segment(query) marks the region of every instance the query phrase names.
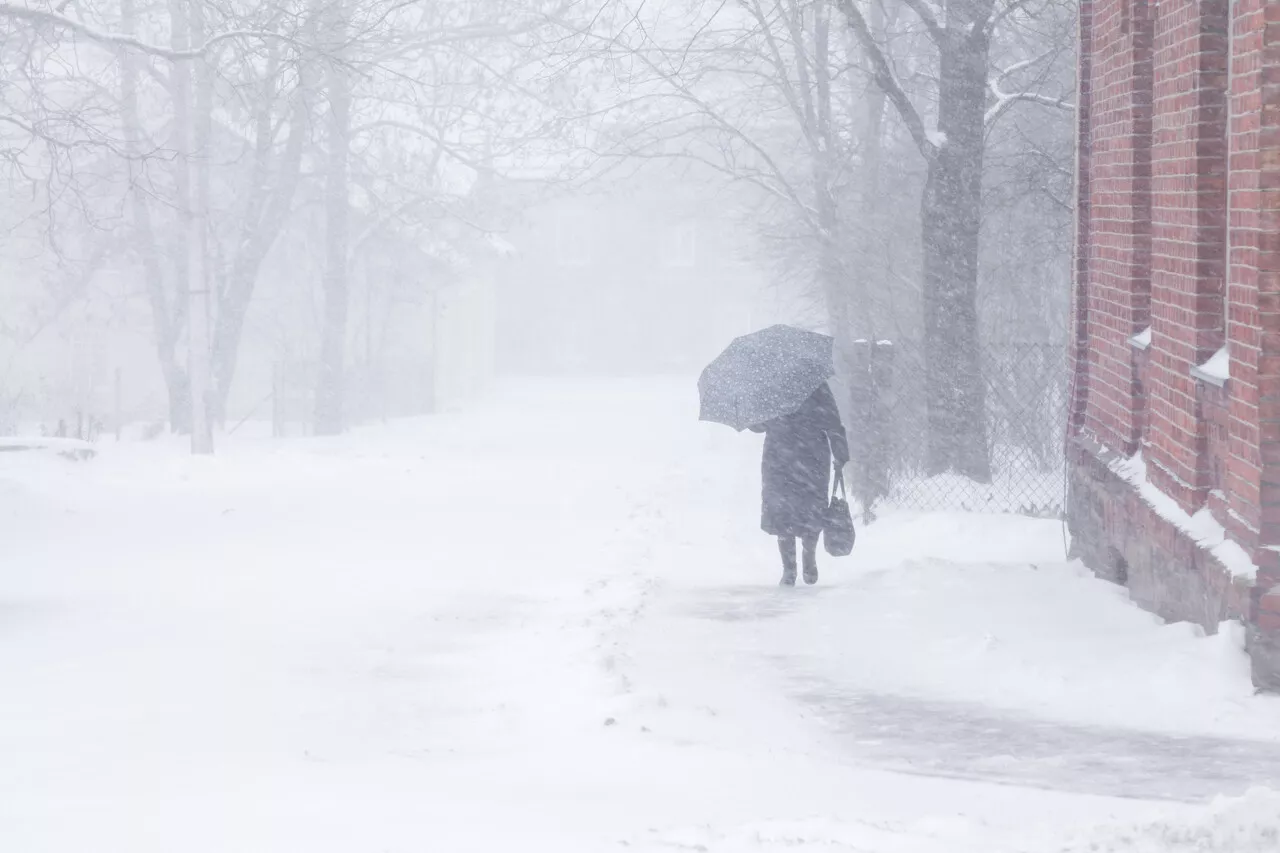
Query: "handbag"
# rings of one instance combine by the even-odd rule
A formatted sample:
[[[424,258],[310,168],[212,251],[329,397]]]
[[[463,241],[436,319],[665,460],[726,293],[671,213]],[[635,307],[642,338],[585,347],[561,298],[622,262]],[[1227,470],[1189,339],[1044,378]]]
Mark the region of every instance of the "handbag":
[[[854,546],[856,535],[842,475],[837,473],[830,500],[824,516],[823,531],[824,547],[828,554],[835,557],[849,556]]]

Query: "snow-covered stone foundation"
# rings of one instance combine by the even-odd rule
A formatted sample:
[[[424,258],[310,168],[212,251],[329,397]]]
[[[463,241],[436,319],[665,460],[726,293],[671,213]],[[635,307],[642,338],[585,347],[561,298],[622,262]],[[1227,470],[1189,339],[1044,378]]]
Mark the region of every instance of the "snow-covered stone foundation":
[[[1067,514],[1073,556],[1080,559],[1099,576],[1126,587],[1135,603],[1167,620],[1193,622],[1214,633],[1223,621],[1236,620],[1246,624],[1255,685],[1265,689],[1280,690],[1280,595],[1269,595],[1274,586],[1267,571],[1260,572],[1251,558],[1214,519],[1207,507],[1191,516],[1147,481],[1140,456],[1124,457],[1087,438],[1076,437],[1069,448],[1069,490]]]

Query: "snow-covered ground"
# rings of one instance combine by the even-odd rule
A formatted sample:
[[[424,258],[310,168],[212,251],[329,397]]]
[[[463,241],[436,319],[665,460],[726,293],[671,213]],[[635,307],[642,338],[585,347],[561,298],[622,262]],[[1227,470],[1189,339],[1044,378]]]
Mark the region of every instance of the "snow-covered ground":
[[[603,384],[526,383],[469,412],[360,430],[336,440],[228,439],[215,459],[190,459],[176,442],[104,444],[92,462],[24,452],[0,455],[0,849],[17,853],[377,853],[381,851],[771,851],[796,849],[966,853],[1096,851],[1252,853],[1280,849],[1280,796],[1252,787],[1280,786],[1280,700],[1252,695],[1238,627],[1209,638],[1138,611],[1119,591],[1065,561],[1059,523],[996,516],[890,513],[860,533],[853,557],[824,563],[819,587],[779,590],[774,544],[758,532],[758,438],[697,423],[691,381]]]

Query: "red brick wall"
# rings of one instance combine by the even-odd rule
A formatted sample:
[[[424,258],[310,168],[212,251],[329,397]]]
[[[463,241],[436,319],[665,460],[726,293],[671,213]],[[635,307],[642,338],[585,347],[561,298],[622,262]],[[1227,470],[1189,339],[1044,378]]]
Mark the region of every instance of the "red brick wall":
[[[1192,618],[1209,627],[1227,613],[1247,618],[1256,683],[1280,689],[1280,550],[1280,461],[1280,0],[1084,0],[1081,7],[1079,205],[1075,292],[1076,339],[1068,517],[1077,553],[1102,574],[1126,582],[1134,599],[1171,618]],[[1189,513],[1206,506],[1260,567],[1255,584],[1233,577],[1186,532],[1154,513],[1135,489],[1105,464],[1137,449],[1141,440],[1152,482]],[[1230,355],[1230,378],[1221,389],[1190,374],[1226,340]],[[1150,323],[1153,343],[1145,353],[1135,352],[1127,338]]]
[[[1081,430],[1116,451],[1131,452],[1137,448],[1143,419],[1143,395],[1128,339],[1149,324],[1151,231],[1152,8],[1148,0],[1095,0],[1087,16],[1082,15],[1082,38],[1089,46],[1088,79],[1081,82],[1088,95],[1087,154],[1088,179],[1087,290],[1081,306],[1088,339],[1087,387],[1079,391],[1087,397]]]
[[[1230,256],[1228,283],[1227,331],[1231,354],[1229,441],[1225,488],[1231,513],[1226,522],[1233,535],[1247,546],[1280,542],[1280,494],[1276,467],[1280,459],[1280,407],[1280,343],[1274,336],[1280,328],[1280,189],[1280,94],[1276,91],[1280,83],[1280,5],[1266,0],[1236,0],[1230,31],[1232,39],[1232,116],[1229,140],[1231,209],[1229,228]]]
[[[1154,26],[1153,68],[1151,345],[1146,386],[1149,410],[1144,445],[1151,481],[1191,514],[1204,504],[1209,489],[1211,464],[1207,450],[1207,419],[1200,405],[1191,369],[1207,360],[1223,344],[1223,299],[1225,275],[1227,0],[1160,0]]]

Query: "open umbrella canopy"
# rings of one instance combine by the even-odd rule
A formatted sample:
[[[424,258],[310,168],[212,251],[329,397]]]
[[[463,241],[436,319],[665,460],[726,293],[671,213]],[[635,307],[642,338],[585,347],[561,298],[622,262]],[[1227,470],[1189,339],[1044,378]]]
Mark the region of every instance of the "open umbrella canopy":
[[[735,339],[702,373],[698,385],[700,396],[700,420],[726,424],[740,431],[796,411],[820,385],[834,374],[832,337],[786,325],[776,325]]]

